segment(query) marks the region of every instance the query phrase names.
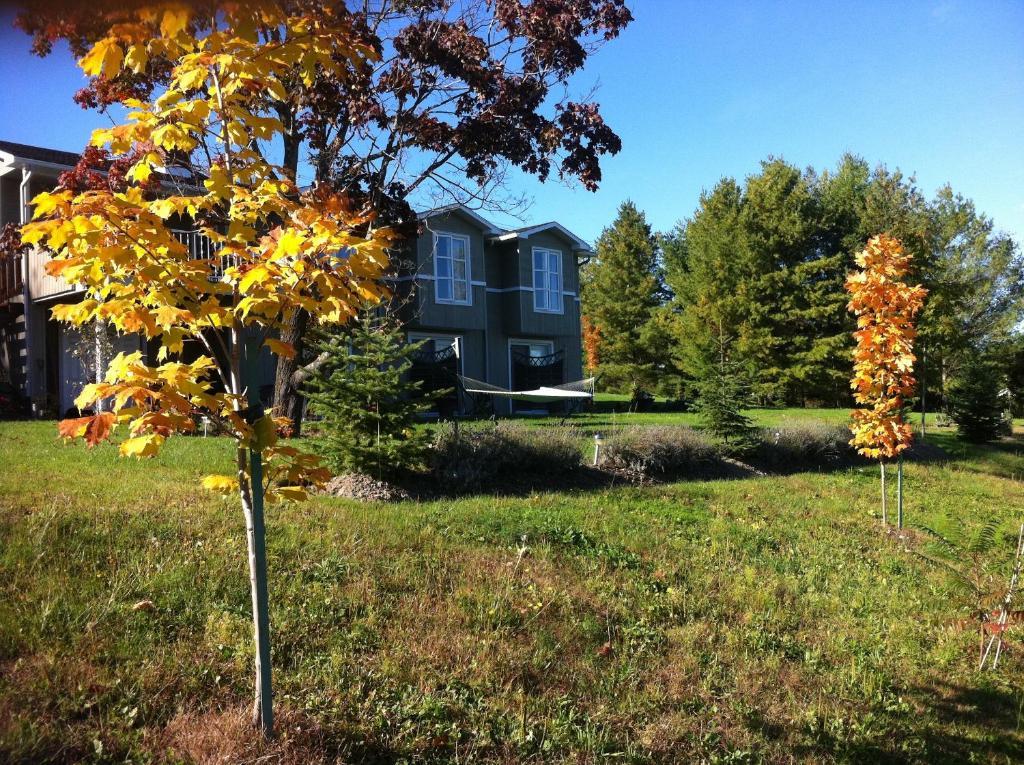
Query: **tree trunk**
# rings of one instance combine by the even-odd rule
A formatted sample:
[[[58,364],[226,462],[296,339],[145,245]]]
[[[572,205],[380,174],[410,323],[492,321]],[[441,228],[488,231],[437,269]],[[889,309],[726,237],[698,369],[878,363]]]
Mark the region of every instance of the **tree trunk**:
[[[882,509],[882,521],[883,525],[887,526],[887,508],[886,485],[885,462],[880,460],[881,489]]]
[[[105,328],[104,322],[100,319],[96,318],[93,323],[93,327],[94,335],[93,339],[94,345],[94,377],[97,384],[102,382],[104,377],[105,366],[103,337]],[[97,412],[105,412],[105,401],[102,399],[97,399],[95,406]]]
[[[901,456],[898,462],[897,483],[897,527],[902,530],[903,526],[903,461]]]
[[[290,359],[278,355],[275,378],[274,399],[274,415],[287,418],[291,421],[292,435],[298,438],[301,434],[301,423],[304,398],[299,391],[294,378],[300,367],[309,317],[309,313],[300,308],[281,330],[280,340],[292,345],[296,352],[294,357]]]
[[[239,484],[239,491],[245,518],[254,632],[256,646],[253,724],[267,738],[273,736],[273,723],[268,594],[262,491],[262,470],[261,457],[258,451],[251,451],[252,485],[246,474],[246,451],[240,444],[237,451],[237,465]]]
[[[926,363],[927,359],[926,348],[922,348],[921,367],[921,433],[922,441],[926,436],[926,418],[927,414],[926,401],[927,393],[926,370],[927,372]]]

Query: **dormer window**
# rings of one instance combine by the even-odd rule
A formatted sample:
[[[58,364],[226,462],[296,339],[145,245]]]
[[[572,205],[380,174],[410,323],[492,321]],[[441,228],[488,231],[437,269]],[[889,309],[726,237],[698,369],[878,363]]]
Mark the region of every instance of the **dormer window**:
[[[470,276],[470,237],[454,234],[436,232],[434,236],[434,270],[435,300],[439,303],[471,305]]]
[[[535,311],[553,313],[563,313],[562,278],[562,255],[561,251],[542,248],[533,248],[532,252],[533,262],[533,284],[534,306]]]

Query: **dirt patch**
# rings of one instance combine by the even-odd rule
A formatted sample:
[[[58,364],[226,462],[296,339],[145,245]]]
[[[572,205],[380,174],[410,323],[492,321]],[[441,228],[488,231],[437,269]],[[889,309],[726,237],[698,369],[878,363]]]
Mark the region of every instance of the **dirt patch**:
[[[349,473],[334,477],[325,487],[324,493],[332,496],[366,501],[393,502],[405,501],[412,498],[409,492],[399,486],[359,473]]]

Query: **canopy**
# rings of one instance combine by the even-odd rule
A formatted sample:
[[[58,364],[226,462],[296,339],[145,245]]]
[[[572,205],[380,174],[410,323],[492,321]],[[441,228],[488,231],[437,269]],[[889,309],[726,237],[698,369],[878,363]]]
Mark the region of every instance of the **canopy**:
[[[460,375],[459,379],[467,393],[484,394],[498,397],[531,402],[542,403],[567,400],[593,399],[595,378],[592,377],[577,381],[555,386],[542,386],[536,389],[521,391],[513,391]]]

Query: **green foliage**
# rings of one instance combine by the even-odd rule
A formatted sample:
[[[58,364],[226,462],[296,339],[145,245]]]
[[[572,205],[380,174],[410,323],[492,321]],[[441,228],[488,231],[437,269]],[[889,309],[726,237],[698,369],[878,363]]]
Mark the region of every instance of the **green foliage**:
[[[1003,381],[995,364],[990,360],[978,354],[972,354],[958,372],[949,388],[947,399],[947,408],[950,419],[955,423],[961,436],[970,442],[981,443],[992,441],[1007,433],[1006,411],[1008,402],[1002,400]]]
[[[853,265],[852,256],[874,234],[888,233],[900,239],[913,256],[916,270],[911,276],[930,291],[919,325],[921,345],[932,368],[953,369],[970,351],[1002,339],[1021,320],[1024,291],[1024,263],[1019,246],[1002,233],[966,199],[944,186],[930,203],[917,187],[915,179],[880,166],[872,170],[862,158],[846,154],[833,172],[803,171],[779,159],[769,159],[741,184],[727,177],[703,195],[692,217],[662,238],[666,283],[672,294],[669,306],[676,323],[668,352],[684,379],[697,379],[721,327],[735,340],[734,357],[750,380],[752,396],[762,404],[826,402],[837,406],[848,402],[852,320],[845,310],[844,278]]]
[[[662,297],[661,271],[659,266],[657,241],[643,213],[629,200],[621,204],[615,221],[603,231],[597,243],[596,258],[583,269],[581,275],[581,310],[600,331],[599,368],[606,385],[619,389],[640,388],[651,390],[656,383],[666,336],[652,323]]]
[[[426,449],[428,436],[416,426],[416,415],[429,407],[429,402],[421,395],[418,383],[409,382],[406,373],[411,365],[410,357],[421,344],[407,343],[399,322],[392,313],[365,307],[344,331],[319,337],[316,343],[322,365],[307,387],[312,413],[320,418],[318,437],[314,441],[316,448],[335,473],[360,472],[381,478],[420,465]]]
[[[730,357],[730,350],[727,338],[720,335],[718,339],[718,361],[708,360],[699,368],[697,410],[705,429],[713,435],[723,440],[728,447],[737,452],[747,451],[755,445],[757,432],[751,419],[742,412],[750,406],[748,386],[742,369],[737,361]]]

